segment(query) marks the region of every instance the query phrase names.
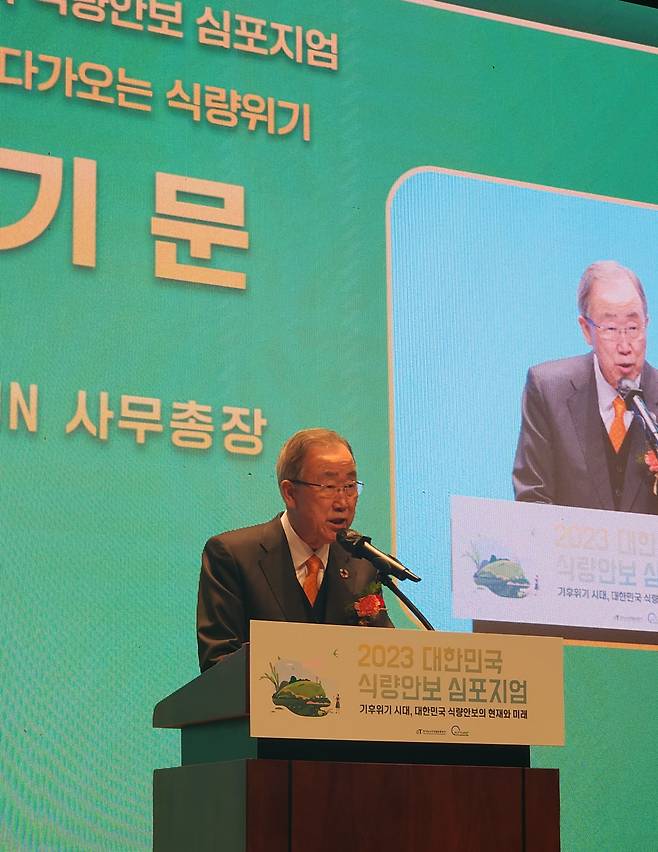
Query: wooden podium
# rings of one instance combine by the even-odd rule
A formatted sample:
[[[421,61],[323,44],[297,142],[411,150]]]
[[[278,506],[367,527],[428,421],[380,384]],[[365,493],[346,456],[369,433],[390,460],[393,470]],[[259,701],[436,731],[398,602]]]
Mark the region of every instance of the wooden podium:
[[[156,705],[153,726],[181,729],[181,766],[154,771],[154,849],[229,852],[319,852],[341,850],[376,852],[418,850],[454,850],[458,852],[556,852],[559,848],[559,783],[557,769],[530,769],[528,746],[488,746],[471,744],[366,742],[251,738],[249,734],[249,651],[246,645]]]

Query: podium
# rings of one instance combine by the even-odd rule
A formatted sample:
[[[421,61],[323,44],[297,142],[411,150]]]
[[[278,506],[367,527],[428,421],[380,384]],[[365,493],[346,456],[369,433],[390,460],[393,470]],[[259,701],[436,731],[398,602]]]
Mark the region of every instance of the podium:
[[[375,852],[433,849],[481,852],[557,852],[559,848],[559,785],[558,770],[529,768],[529,747],[421,742],[366,742],[254,738],[249,735],[249,645],[244,646],[155,706],[153,727],[181,729],[181,767],[154,770],[153,840],[156,852],[179,850],[227,852],[322,852],[332,850]]]

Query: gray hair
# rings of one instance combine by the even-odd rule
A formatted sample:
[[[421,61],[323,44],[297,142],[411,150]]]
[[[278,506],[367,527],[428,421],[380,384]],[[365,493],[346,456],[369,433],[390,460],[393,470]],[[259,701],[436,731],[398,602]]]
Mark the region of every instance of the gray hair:
[[[630,269],[613,260],[605,260],[592,263],[584,272],[580,280],[577,293],[578,307],[581,316],[589,317],[589,301],[593,284],[597,281],[609,281],[623,277],[627,278],[634,286],[642,302],[645,317],[649,316],[646,296],[641,282],[636,274]]]
[[[354,454],[348,441],[338,433],[332,430],[324,428],[308,428],[297,432],[286,441],[280,451],[276,465],[277,480],[280,484],[284,480],[294,480],[300,477],[304,462],[309,448],[314,445],[329,445],[338,443],[344,445],[349,451],[354,459]]]

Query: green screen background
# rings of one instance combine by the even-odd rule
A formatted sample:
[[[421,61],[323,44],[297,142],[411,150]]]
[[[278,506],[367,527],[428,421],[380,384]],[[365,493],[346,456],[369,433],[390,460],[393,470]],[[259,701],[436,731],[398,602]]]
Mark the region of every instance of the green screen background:
[[[386,288],[386,199],[396,178],[413,167],[432,165],[656,203],[657,56],[391,0],[334,1],[249,0],[231,11],[340,34],[340,68],[336,73],[273,57],[252,56],[198,45],[193,23],[205,4],[185,2],[185,38],[173,39],[79,20],[33,0],[0,5],[1,45],[98,62],[153,82],[153,112],[146,114],[65,98],[62,85],[45,92],[0,85],[0,146],[64,158],[64,187],[57,215],[45,233],[27,246],[0,253],[0,518],[2,605],[2,793],[0,843],[4,848],[143,849],[150,847],[151,770],[180,761],[176,733],[150,730],[152,705],[197,674],[194,623],[198,554],[209,534],[269,518],[280,506],[272,468],[281,442],[299,427],[324,424],[350,436],[366,486],[357,521],[383,547],[391,540]],[[533,750],[533,764],[561,769],[563,849],[650,849],[653,806],[652,731],[655,727],[655,655],[639,650],[571,647],[566,652],[567,747]],[[213,260],[247,273],[245,292],[155,278],[151,230],[156,170],[244,185],[249,251],[217,249]],[[167,108],[163,96],[177,77],[312,105],[312,140],[214,127]],[[98,255],[95,269],[71,265],[72,157],[93,158],[98,166]],[[191,399],[214,406],[216,432],[213,448],[205,452],[175,448],[168,438],[168,405]],[[219,429],[223,404],[262,409],[267,421],[260,456],[226,453]],[[165,431],[138,447],[131,432],[116,428],[121,394],[161,398]],[[115,416],[107,443],[81,431],[65,435],[79,389],[87,390],[93,416],[100,391],[108,391]],[[32,206],[37,179],[4,171],[0,173],[0,226],[15,222]],[[37,433],[9,429],[9,382],[40,388]]]

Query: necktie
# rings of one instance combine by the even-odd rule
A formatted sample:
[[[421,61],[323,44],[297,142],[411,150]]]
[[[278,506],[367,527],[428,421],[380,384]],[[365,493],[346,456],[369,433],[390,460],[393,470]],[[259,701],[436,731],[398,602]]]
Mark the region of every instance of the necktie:
[[[626,405],[624,400],[619,395],[613,400],[614,418],[609,431],[609,438],[616,453],[618,452],[624,440],[627,431],[624,421],[624,414],[626,410]]]
[[[306,560],[307,574],[303,584],[303,589],[309,600],[312,606],[315,602],[318,594],[319,583],[318,585],[318,574],[320,569],[323,568],[323,562],[317,555],[313,555]]]

